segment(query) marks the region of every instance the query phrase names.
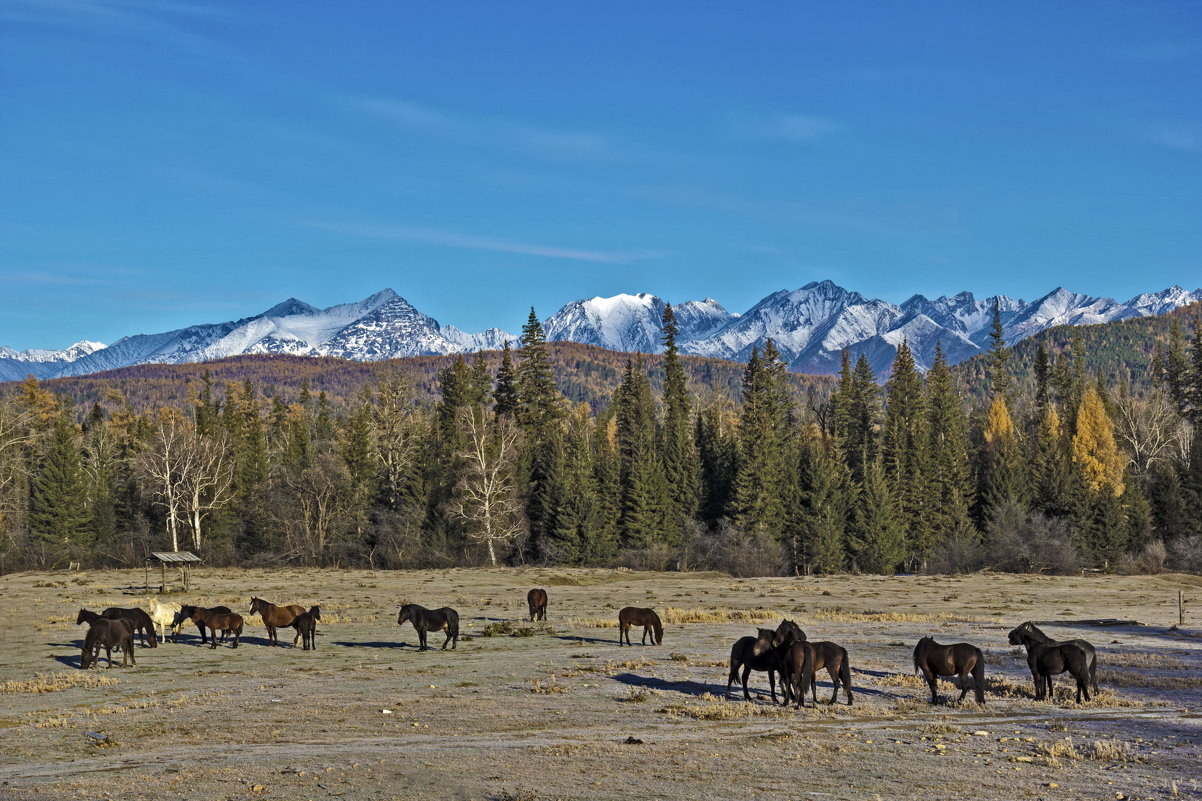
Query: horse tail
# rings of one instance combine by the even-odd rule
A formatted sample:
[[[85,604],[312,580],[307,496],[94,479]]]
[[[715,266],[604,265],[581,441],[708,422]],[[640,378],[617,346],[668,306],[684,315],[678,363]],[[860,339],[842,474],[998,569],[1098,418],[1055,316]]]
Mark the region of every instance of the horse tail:
[[[851,674],[848,654],[846,648],[842,649],[842,657],[840,671],[840,678],[843,684],[849,705],[852,701]]]
[[[976,660],[972,670],[973,675],[977,701],[983,704],[985,701],[984,695],[985,681],[985,666],[984,657],[982,651],[978,648],[976,651]]]

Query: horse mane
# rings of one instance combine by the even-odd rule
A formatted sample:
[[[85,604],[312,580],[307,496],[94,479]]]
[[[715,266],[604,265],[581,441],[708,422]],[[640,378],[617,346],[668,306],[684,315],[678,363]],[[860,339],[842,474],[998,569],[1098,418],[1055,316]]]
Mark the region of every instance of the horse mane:
[[[1052,641],[1052,639],[1038,628],[1033,622],[1027,620],[1020,628],[1024,629],[1035,639],[1041,642],[1047,643]]]

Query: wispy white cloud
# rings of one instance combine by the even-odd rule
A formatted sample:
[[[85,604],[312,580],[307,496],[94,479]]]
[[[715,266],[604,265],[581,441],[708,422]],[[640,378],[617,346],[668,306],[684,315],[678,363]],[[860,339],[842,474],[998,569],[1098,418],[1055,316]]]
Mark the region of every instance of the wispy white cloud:
[[[608,138],[599,132],[548,128],[506,119],[461,114],[397,98],[370,96],[350,98],[346,103],[352,109],[370,115],[404,130],[454,142],[521,150],[546,155],[581,157],[596,157],[613,153]]]
[[[737,138],[750,139],[775,140],[799,143],[809,143],[846,129],[842,122],[821,116],[793,113],[775,113],[758,115],[740,114],[732,117],[729,124],[729,133]]]
[[[462,249],[508,253],[566,260],[602,263],[627,263],[659,257],[660,253],[648,250],[626,251],[603,251],[498,239],[448,230],[403,225],[381,224],[353,224],[309,222],[310,227],[350,236],[413,242]]]
[[[1190,152],[1202,152],[1202,124],[1161,124],[1150,127],[1143,131],[1143,137],[1148,141],[1163,147],[1175,150]]]

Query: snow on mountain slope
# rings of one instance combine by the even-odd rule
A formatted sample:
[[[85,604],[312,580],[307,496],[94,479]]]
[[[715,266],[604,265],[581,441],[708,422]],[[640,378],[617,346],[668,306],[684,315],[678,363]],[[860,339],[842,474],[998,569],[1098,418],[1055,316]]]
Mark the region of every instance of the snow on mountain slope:
[[[828,280],[772,293],[741,315],[730,313],[715,300],[687,301],[676,306],[681,352],[745,361],[754,346],[762,350],[770,338],[793,371],[837,373],[843,348],[856,358],[863,353],[879,377],[888,374],[898,343],[907,338],[920,368],[928,369],[940,342],[951,364],[963,361],[987,347],[995,302],[999,308],[1005,339],[1011,344],[1053,326],[1086,324],[1160,314],[1201,299],[1202,290],[1188,291],[1178,286],[1135,296],[1124,303],[1058,289],[1030,303],[1001,296],[977,300],[969,291],[930,300],[918,294],[897,305],[844,289]],[[280,353],[337,356],[361,361],[500,348],[506,340],[517,346],[517,335],[495,328],[476,334],[440,324],[388,288],[358,302],[318,309],[293,297],[255,316],[229,322],[197,325],[163,333],[128,336],[108,346],[84,341],[62,351],[0,349],[0,380],[85,374],[137,364],[202,361],[245,353]],[[579,342],[623,351],[662,352],[662,318],[665,300],[644,292],[571,301],[545,321],[547,339]]]
[[[666,302],[655,295],[640,293],[636,295],[622,294],[607,298],[597,297],[571,302],[547,319],[544,328],[548,341],[566,340],[594,345],[614,350],[646,353],[662,351],[662,329],[661,322]]]

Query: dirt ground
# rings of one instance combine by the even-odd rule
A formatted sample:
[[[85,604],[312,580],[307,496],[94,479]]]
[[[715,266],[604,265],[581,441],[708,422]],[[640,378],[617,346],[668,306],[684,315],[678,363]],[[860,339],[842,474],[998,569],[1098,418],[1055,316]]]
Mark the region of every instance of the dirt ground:
[[[136,649],[137,668],[78,669],[83,630],[74,623],[78,608],[145,605],[142,572],[28,573],[0,577],[0,799],[365,799],[422,798],[539,800],[566,798],[1065,799],[1202,798],[1202,581],[1190,576],[1057,578],[1024,576],[787,578],[740,580],[720,574],[653,574],[603,570],[515,569],[406,572],[205,569],[195,572],[191,593],[171,592],[164,599],[247,610],[252,594],[279,603],[322,604],[317,651],[292,648],[290,628],[272,648],[259,617],[249,615],[241,647],[202,648],[193,627],[177,643]],[[753,702],[723,701],[730,645],[760,624],[774,627],[783,614],[799,622],[812,640],[832,639],[850,650],[855,704],[786,710],[769,704],[765,674],[752,673]],[[1022,651],[1006,643],[1007,630],[1030,618],[1058,638],[1084,637],[1098,646],[1101,694],[1080,707],[1067,698],[1070,680],[1061,679],[1057,703],[1035,703]],[[953,682],[940,684],[946,702],[934,706],[912,666],[912,646],[926,633],[942,642],[969,641],[986,650],[987,704],[959,703]],[[457,650],[418,652],[413,628],[395,624],[401,602],[457,608],[463,633]],[[618,647],[615,614],[625,605],[656,607],[667,621],[663,646]],[[526,590],[545,586],[551,598],[547,623],[524,623]],[[1177,589],[1195,599],[1185,627],[1175,630]],[[819,699],[829,701],[830,684],[819,683]],[[1095,626],[1095,618],[1137,622]]]

